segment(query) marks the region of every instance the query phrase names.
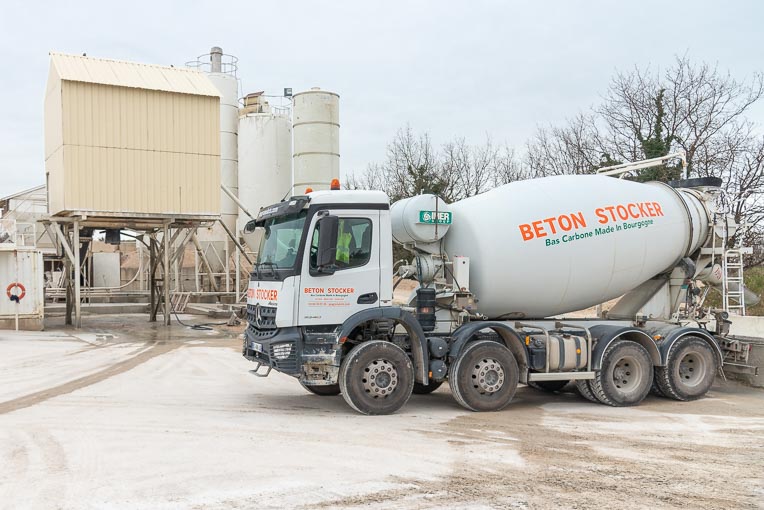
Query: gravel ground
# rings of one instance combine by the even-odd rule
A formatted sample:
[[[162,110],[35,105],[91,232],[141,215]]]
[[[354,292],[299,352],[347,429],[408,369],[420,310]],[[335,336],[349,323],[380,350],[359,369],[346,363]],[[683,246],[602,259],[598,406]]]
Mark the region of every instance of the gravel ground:
[[[263,380],[246,373],[253,366],[238,353],[240,327],[201,332],[175,325],[170,328],[146,323],[145,315],[85,317],[86,329],[77,332],[52,322],[45,333],[0,333],[0,508],[148,508],[152,509],[337,508],[367,507],[380,508],[671,508],[686,506],[709,508],[764,508],[764,392],[720,380],[706,399],[685,403],[650,397],[637,408],[610,408],[589,403],[575,393],[546,394],[521,386],[512,405],[501,413],[467,413],[454,402],[446,385],[429,396],[414,396],[403,410],[394,416],[367,417],[354,414],[340,397],[320,397],[308,393],[293,379],[276,373]]]

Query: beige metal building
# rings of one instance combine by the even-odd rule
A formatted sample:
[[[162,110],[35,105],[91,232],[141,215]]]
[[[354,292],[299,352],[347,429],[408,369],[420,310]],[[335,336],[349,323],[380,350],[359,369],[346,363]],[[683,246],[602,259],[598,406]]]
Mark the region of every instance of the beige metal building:
[[[52,53],[45,99],[45,153],[49,214],[58,216],[79,215],[141,218],[146,217],[190,218],[217,217],[220,212],[220,93],[204,73],[193,70]]]

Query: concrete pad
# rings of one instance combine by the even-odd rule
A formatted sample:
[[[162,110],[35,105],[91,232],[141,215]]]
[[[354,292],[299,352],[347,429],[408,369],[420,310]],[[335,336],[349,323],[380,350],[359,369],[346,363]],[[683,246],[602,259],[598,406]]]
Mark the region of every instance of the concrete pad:
[[[508,410],[497,413],[469,413],[455,404],[446,385],[431,395],[414,397],[397,415],[377,417],[358,416],[340,397],[321,397],[308,393],[292,378],[274,373],[262,380],[246,372],[253,367],[239,353],[241,327],[202,331],[149,324],[140,316],[95,316],[81,333],[49,323],[47,332],[0,336],[0,508],[149,508],[153,509],[224,508],[497,508],[604,508],[621,501],[630,507],[669,508],[691,504],[709,508],[755,507],[764,493],[764,392],[729,383],[719,383],[704,400],[684,403],[650,397],[638,407],[617,409],[588,403],[575,393],[547,394],[521,386]]]

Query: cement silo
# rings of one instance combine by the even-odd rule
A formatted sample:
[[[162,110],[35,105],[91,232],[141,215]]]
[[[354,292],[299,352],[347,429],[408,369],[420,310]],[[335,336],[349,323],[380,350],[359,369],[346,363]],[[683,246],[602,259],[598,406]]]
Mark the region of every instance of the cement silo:
[[[221,182],[237,196],[238,190],[238,120],[239,106],[238,81],[233,70],[223,69],[223,53],[220,47],[212,47],[210,55],[210,72],[208,76],[210,80],[220,92],[220,173]],[[235,232],[238,213],[238,206],[230,197],[221,190],[220,192],[221,216],[224,223],[231,231]]]
[[[277,202],[289,196],[292,182],[292,127],[288,108],[272,108],[260,94],[249,94],[244,101],[244,106],[239,113],[239,168],[238,179],[239,201],[255,216],[260,208]],[[250,219],[243,211],[239,213],[238,232],[242,232],[245,225]]]
[[[187,66],[202,70],[218,91],[220,96],[219,119],[220,162],[219,169],[219,181],[214,185],[219,198],[221,221],[231,232],[235,232],[239,206],[220,188],[220,184],[225,185],[236,196],[238,192],[238,116],[239,104],[238,99],[237,58],[231,55],[226,55],[220,47],[212,47],[209,54],[201,55],[194,61],[186,62]],[[197,235],[213,271],[220,274],[228,273],[230,269],[230,256],[235,250],[232,242],[222,226],[216,222],[212,227],[198,229]]]
[[[294,145],[293,168],[293,182],[292,195],[303,195],[307,187],[316,190],[329,189],[332,179],[339,179],[339,95],[319,88],[313,89],[295,94],[293,98],[293,129]]]

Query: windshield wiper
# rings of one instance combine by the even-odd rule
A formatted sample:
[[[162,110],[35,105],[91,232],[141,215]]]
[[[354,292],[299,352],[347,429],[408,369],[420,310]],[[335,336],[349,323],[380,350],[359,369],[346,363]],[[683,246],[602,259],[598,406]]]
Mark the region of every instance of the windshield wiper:
[[[270,266],[272,275],[275,279],[277,275],[276,273],[276,269],[278,269],[278,265],[272,262],[268,261],[264,261],[255,264],[255,269],[259,280],[260,278],[261,280],[260,269],[263,266]]]

